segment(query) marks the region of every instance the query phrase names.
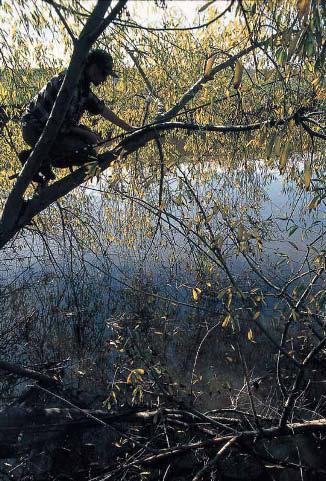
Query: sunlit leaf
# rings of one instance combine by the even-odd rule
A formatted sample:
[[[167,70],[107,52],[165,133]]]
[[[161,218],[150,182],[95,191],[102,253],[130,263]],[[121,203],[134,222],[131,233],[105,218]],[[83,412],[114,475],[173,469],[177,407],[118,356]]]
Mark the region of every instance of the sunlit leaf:
[[[247,336],[248,340],[252,342],[253,340],[253,333],[252,329],[249,329],[248,334],[247,332]]]
[[[225,328],[228,326],[231,320],[231,316],[229,313],[225,318],[222,324],[222,327]]]
[[[319,196],[315,196],[310,202],[308,206],[309,211],[310,211],[316,208],[319,204],[321,200]]]
[[[235,65],[234,75],[233,84],[234,89],[236,89],[236,90],[240,87],[242,79],[243,70],[243,66],[241,62],[238,59]]]
[[[142,380],[141,376],[144,375],[144,369],[140,368],[136,368],[138,369],[133,369],[129,374],[127,378],[127,384],[131,384],[134,381],[140,381]]]
[[[297,0],[297,7],[299,18],[301,19],[309,14],[311,0]]]
[[[306,190],[310,190],[309,189],[311,181],[311,176],[312,172],[311,171],[311,167],[309,163],[310,162],[306,162],[305,164],[304,171],[304,181]]]
[[[313,81],[310,83],[315,87],[317,87],[320,82],[320,78],[318,77],[319,76],[315,77]]]
[[[136,374],[143,375],[144,375],[145,372],[143,368],[136,368],[138,369],[134,369],[132,372]]]
[[[280,65],[282,65],[286,62],[287,58],[287,53],[283,47],[280,47],[276,53],[276,57],[277,61]]]
[[[205,77],[209,77],[211,74],[214,61],[214,58],[212,57],[210,57],[206,62],[204,74]]]
[[[192,289],[192,295],[194,300],[197,301],[198,301],[200,293],[202,292],[201,289],[196,287]]]
[[[280,157],[280,160],[279,165],[280,171],[283,171],[286,166],[287,161],[289,157],[291,149],[291,144],[290,142],[286,142],[282,149]]]

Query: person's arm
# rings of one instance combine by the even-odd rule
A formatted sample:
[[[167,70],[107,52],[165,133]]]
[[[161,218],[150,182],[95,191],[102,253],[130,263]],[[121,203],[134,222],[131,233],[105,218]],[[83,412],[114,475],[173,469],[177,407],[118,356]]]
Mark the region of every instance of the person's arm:
[[[90,91],[88,97],[87,101],[86,108],[91,114],[96,115],[101,115],[105,119],[110,121],[110,122],[126,131],[131,131],[136,128],[132,126],[119,117],[110,109],[105,105],[104,101],[99,99],[92,91]]]
[[[134,128],[126,122],[120,118],[111,110],[107,107],[105,105],[100,115],[107,120],[108,120],[117,126],[121,128],[126,131],[130,131],[135,129]]]

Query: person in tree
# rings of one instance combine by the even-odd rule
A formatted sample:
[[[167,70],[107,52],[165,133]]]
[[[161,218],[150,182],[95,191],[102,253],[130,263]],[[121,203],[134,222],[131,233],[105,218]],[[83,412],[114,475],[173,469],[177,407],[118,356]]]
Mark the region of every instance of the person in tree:
[[[101,139],[99,135],[80,123],[80,119],[85,111],[95,115],[99,115],[126,131],[132,131],[133,127],[120,118],[99,99],[90,89],[91,84],[97,86],[104,82],[108,76],[119,78],[113,69],[113,59],[109,53],[97,48],[89,53],[79,82],[75,89],[69,106],[58,134],[55,138],[47,159],[43,161],[38,173],[34,176],[33,180],[41,183],[55,178],[51,166],[62,168],[85,163],[89,157],[97,155],[94,147]],[[51,79],[36,95],[29,103],[21,119],[23,140],[32,148],[19,153],[19,158],[22,164],[26,162],[42,133],[48,119],[66,73],[62,72]]]

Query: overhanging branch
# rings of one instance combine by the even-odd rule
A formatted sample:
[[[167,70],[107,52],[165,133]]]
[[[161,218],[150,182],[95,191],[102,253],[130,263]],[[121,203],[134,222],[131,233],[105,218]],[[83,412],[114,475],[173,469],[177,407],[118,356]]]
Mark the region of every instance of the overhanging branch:
[[[277,120],[273,119],[246,125],[227,125],[197,124],[181,122],[162,122],[153,124],[140,129],[128,135],[114,148],[104,153],[99,155],[98,171],[104,172],[120,155],[126,156],[142,147],[152,140],[158,137],[160,133],[177,129],[186,130],[189,132],[200,132],[235,133],[248,132],[260,129],[264,127],[275,127],[283,125],[290,121],[291,119],[295,119],[297,123],[301,122],[300,114],[297,112],[290,116]],[[67,194],[87,180],[88,176],[88,171],[87,166],[84,166],[60,180],[43,189],[41,193],[35,196],[24,205],[24,208],[14,228],[0,232],[0,248],[8,242],[17,232],[31,221],[33,217],[45,209],[60,198]]]

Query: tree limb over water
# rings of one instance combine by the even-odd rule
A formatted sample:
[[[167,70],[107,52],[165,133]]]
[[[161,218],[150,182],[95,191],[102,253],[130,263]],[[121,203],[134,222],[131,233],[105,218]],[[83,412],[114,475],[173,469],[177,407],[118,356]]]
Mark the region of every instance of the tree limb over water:
[[[229,126],[208,124],[204,125],[182,122],[158,122],[140,129],[130,134],[125,135],[122,141],[114,148],[104,153],[99,155],[99,161],[96,167],[98,172],[103,172],[122,156],[126,156],[142,147],[152,140],[158,137],[160,133],[178,129],[185,130],[189,132],[215,132],[225,134],[247,132],[258,130],[265,127],[276,127],[281,126],[293,120],[299,125],[303,123],[301,119],[301,110],[286,118],[277,120],[273,119],[246,125],[231,125]],[[19,215],[16,214],[16,225],[13,225],[13,218],[7,227],[6,223],[6,211],[3,215],[0,231],[0,247],[2,247],[21,229],[30,223],[34,216],[41,212],[53,203],[70,192],[88,179],[89,179],[89,164],[85,166],[44,188],[31,199],[17,204],[22,207]],[[7,203],[11,204],[11,209],[14,209],[16,200],[9,197]],[[306,113],[304,118],[308,118],[310,114]],[[15,187],[12,192],[16,194]],[[309,134],[313,130],[309,128]],[[321,137],[322,133],[317,135]]]

